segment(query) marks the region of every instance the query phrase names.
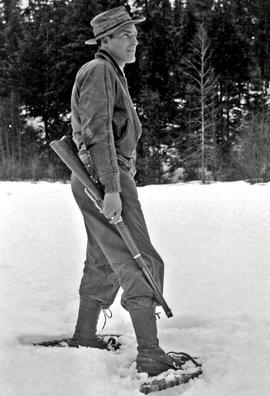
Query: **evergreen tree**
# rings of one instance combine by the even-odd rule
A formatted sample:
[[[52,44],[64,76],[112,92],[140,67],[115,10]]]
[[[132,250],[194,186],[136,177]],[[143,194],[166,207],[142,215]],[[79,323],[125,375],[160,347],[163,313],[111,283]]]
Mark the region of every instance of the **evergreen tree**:
[[[20,171],[23,158],[22,153],[21,130],[23,126],[23,121],[20,115],[20,110],[21,100],[16,82],[14,77],[20,72],[17,53],[18,54],[20,42],[20,38],[22,34],[20,16],[20,11],[15,0],[7,0],[1,3],[1,22],[0,34],[3,44],[0,53],[0,136],[1,155],[0,162],[3,176],[9,174],[11,178],[20,177]]]
[[[202,182],[205,184],[207,169],[215,173],[217,154],[215,130],[216,124],[216,117],[215,110],[217,91],[217,81],[211,63],[210,43],[207,37],[205,26],[200,24],[196,35],[191,45],[191,52],[188,58],[184,61],[186,68],[185,72],[189,80],[187,87],[186,104],[188,115],[188,125],[189,131],[188,142],[188,146],[184,154],[185,162],[187,168],[200,169]]]
[[[270,143],[270,112],[268,108],[266,108],[251,114],[243,122],[243,132],[238,139],[237,146],[236,144],[233,151],[235,164],[240,168],[242,177],[249,179],[252,182],[266,182],[270,181],[270,149],[269,151]]]
[[[173,143],[174,138],[178,133],[178,127],[175,122],[170,121],[176,117],[177,111],[177,102],[175,102],[175,92],[178,88],[175,83],[174,79],[175,71],[175,39],[174,16],[173,9],[170,1],[164,0],[151,0],[149,1],[135,1],[135,8],[140,10],[146,17],[146,21],[138,27],[139,31],[138,61],[133,70],[130,68],[133,73],[128,75],[131,87],[131,91],[137,105],[143,128],[143,135],[140,142],[138,150],[138,161],[139,169],[137,179],[140,183],[151,182],[161,182],[163,179],[164,165],[168,163],[169,159],[166,155],[169,151],[167,150]],[[133,72],[137,66],[136,74]]]
[[[256,28],[254,33],[255,51],[260,70],[260,76],[262,80],[263,84],[264,93],[265,93],[270,81],[270,4],[268,0],[255,0],[253,6],[254,13],[253,18],[253,25],[255,24]]]
[[[69,110],[65,97],[66,81],[65,82],[66,75],[61,68],[63,60],[63,54],[62,50],[66,39],[64,27],[66,15],[68,7],[65,1],[59,0],[55,2],[40,0],[33,0],[24,12],[24,38],[20,52],[21,72],[18,77],[18,81],[20,88],[20,93],[25,104],[28,115],[32,117],[40,117],[44,123],[45,142],[49,141]]]
[[[219,77],[219,102],[220,106],[219,115],[219,132],[218,141],[225,155],[234,143],[239,131],[236,118],[232,113],[235,107],[241,108],[241,85],[249,80],[248,58],[249,50],[246,41],[239,33],[233,19],[231,5],[230,3],[221,3],[224,5],[216,9],[212,19],[212,23],[210,28],[209,35],[213,48],[212,62],[216,73]]]

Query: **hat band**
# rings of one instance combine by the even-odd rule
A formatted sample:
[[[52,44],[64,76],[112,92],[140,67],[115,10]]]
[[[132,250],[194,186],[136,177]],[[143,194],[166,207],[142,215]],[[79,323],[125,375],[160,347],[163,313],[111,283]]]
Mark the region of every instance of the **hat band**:
[[[126,20],[119,23],[115,25],[114,25],[111,27],[102,32],[101,32],[94,36],[95,39],[99,37],[98,36],[102,35],[107,32],[111,30],[116,28],[126,22],[130,22],[128,21],[132,22],[133,21],[130,17],[130,20],[129,18],[127,19]]]

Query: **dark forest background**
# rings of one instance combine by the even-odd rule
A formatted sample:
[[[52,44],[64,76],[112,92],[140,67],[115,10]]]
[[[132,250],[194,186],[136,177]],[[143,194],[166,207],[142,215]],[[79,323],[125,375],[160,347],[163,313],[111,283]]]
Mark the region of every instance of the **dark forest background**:
[[[176,0],[172,3],[168,0],[140,0],[127,4],[123,1],[103,0],[29,0],[26,5],[14,0],[5,0],[0,3],[0,180],[35,179],[65,179],[69,177],[68,171],[48,146],[52,140],[71,133],[70,120],[70,95],[75,76],[80,66],[94,57],[96,48],[84,44],[85,40],[92,36],[89,21],[98,13],[115,6],[126,5],[133,14],[146,16],[146,21],[139,26],[139,43],[136,63],[125,67],[131,93],[142,123],[144,132],[138,148],[137,181],[139,185],[200,179],[204,182],[211,180],[249,180],[253,182],[270,181],[270,114],[269,110],[270,80],[270,0]]]

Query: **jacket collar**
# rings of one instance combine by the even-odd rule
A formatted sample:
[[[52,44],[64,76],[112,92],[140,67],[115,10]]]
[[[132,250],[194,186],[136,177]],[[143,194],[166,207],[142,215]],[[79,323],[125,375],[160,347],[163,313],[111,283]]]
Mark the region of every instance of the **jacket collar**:
[[[116,70],[120,75],[121,76],[125,78],[125,76],[123,72],[120,68],[116,61],[111,54],[109,54],[106,50],[102,49],[99,49],[95,56],[95,58],[102,58],[110,62]]]

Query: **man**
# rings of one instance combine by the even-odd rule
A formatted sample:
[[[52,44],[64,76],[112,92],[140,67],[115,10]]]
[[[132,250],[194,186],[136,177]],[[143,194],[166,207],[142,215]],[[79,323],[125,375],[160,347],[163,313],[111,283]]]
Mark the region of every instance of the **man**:
[[[130,315],[138,343],[137,369],[153,376],[175,366],[174,362],[158,345],[155,311],[156,303],[153,292],[135,261],[131,256],[113,224],[122,216],[156,282],[162,291],[164,266],[162,260],[151,243],[140,205],[134,180],[136,146],[141,133],[141,126],[130,96],[124,72],[124,66],[135,61],[136,48],[138,43],[136,25],[145,19],[132,19],[124,7],[117,7],[96,16],[91,22],[95,37],[87,41],[86,44],[100,44],[95,59],[82,66],[77,75],[72,94],[72,117],[73,139],[77,146],[82,162],[103,188],[104,194],[104,208],[101,214],[84,192],[84,187],[76,177],[72,174],[72,191],[84,218],[88,240],[86,260],[80,288],[80,307],[75,332],[73,338],[74,343],[85,346],[105,349],[107,345],[104,340],[96,335],[97,323],[101,309],[110,308],[121,285],[123,291],[121,303]]]

